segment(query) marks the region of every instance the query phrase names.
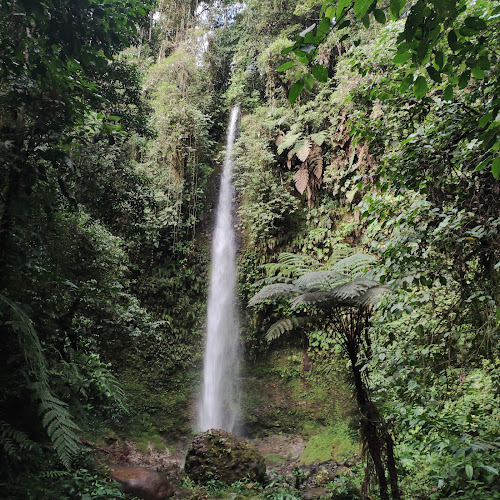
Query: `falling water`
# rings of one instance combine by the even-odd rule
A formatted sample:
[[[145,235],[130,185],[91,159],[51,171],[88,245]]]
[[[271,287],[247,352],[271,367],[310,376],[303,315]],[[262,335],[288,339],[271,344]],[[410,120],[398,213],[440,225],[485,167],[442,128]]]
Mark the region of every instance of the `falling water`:
[[[203,390],[200,404],[198,427],[202,431],[214,428],[222,429],[233,432],[239,406],[237,384],[237,369],[239,349],[239,328],[236,307],[236,247],[232,211],[233,205],[232,160],[231,156],[238,124],[239,106],[232,108],[227,136],[226,156],[221,178],[215,230],[213,237],[211,260],[211,272],[207,316],[207,330],[204,360],[204,369]]]

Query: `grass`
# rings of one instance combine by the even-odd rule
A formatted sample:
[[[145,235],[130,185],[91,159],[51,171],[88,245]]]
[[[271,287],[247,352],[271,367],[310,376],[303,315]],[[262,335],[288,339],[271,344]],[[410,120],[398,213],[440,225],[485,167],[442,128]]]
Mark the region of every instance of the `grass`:
[[[299,460],[302,463],[308,465],[314,463],[327,461],[332,459],[339,461],[359,452],[359,444],[352,439],[347,424],[343,422],[338,422],[333,427],[325,428],[311,437],[304,451]]]
[[[286,461],[286,457],[283,456],[279,454],[273,454],[266,455],[265,460],[266,464],[270,464],[274,465],[283,463]]]
[[[149,453],[150,449],[157,451],[164,451],[166,447],[163,439],[160,435],[156,434],[148,435],[150,434],[145,434],[131,439],[131,440],[139,451],[145,454]]]

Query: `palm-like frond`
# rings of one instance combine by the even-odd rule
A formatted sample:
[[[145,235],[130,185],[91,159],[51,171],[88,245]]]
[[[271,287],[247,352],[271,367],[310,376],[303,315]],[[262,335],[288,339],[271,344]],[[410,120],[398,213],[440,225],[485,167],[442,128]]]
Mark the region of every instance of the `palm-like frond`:
[[[375,305],[382,296],[387,294],[391,292],[391,288],[387,285],[377,284],[360,295],[352,300],[353,305],[357,307],[366,307],[370,306]]]
[[[264,286],[261,290],[250,299],[247,306],[253,306],[258,304],[265,300],[274,299],[278,297],[290,297],[296,295],[302,291],[297,287],[293,284],[287,283],[277,283],[273,284]]]
[[[261,266],[266,272],[267,276],[277,275],[285,277],[299,276],[307,272],[312,268],[319,266],[319,262],[315,259],[307,255],[302,255],[285,252],[278,255],[278,261],[274,263],[265,264]]]
[[[343,283],[349,280],[349,276],[340,273],[336,271],[318,271],[306,273],[299,278],[293,283],[304,291],[310,291],[330,289]]]
[[[342,259],[334,264],[330,269],[331,271],[335,271],[342,274],[346,274],[352,277],[354,277],[364,273],[369,268],[374,265],[377,260],[374,256],[367,254],[360,253],[356,253]]]
[[[303,306],[314,305],[319,305],[327,303],[332,301],[333,297],[331,291],[316,291],[312,292],[307,292],[300,295],[291,300],[290,304],[293,309]]]
[[[278,338],[284,333],[292,330],[298,327],[313,321],[313,318],[308,316],[303,316],[301,317],[289,317],[279,320],[272,325],[268,330],[266,334],[266,338],[269,342]]]
[[[333,298],[343,302],[348,302],[359,298],[369,290],[380,285],[378,282],[362,277],[358,277],[346,283],[337,286],[330,291]]]

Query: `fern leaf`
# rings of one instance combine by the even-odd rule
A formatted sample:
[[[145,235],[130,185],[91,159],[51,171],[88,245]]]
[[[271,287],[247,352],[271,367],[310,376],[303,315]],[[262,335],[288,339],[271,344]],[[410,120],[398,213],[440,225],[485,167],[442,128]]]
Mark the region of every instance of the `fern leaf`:
[[[281,142],[278,146],[277,151],[278,155],[280,155],[287,149],[291,148],[296,142],[299,138],[300,137],[300,133],[297,134],[289,132],[283,137],[283,139]]]
[[[367,290],[358,297],[353,299],[353,305],[360,307],[365,307],[374,305],[385,295],[391,292],[391,288],[388,286],[379,284]]]
[[[0,447],[3,448],[4,454],[3,455],[15,460],[21,461],[26,451],[40,450],[40,445],[29,438],[28,435],[23,432],[12,427],[11,425],[4,421],[0,421]]]
[[[361,277],[340,285],[334,288],[331,292],[332,296],[338,300],[343,302],[347,302],[359,300],[362,295],[372,288],[381,286],[380,284],[372,280],[365,278]]]
[[[288,266],[288,267],[292,266],[296,268],[300,271],[308,271],[311,266],[315,266],[320,265],[318,261],[312,257],[305,255],[296,254],[288,252],[283,252],[278,256],[278,260],[280,264]]]
[[[277,283],[269,285],[265,286],[256,294],[248,301],[248,306],[253,306],[258,304],[265,300],[274,299],[280,297],[288,297],[293,296],[302,291],[293,284],[285,283]]]
[[[71,464],[71,458],[80,446],[80,440],[75,432],[80,430],[73,420],[67,408],[67,404],[52,395],[49,385],[47,362],[38,336],[29,317],[19,306],[0,294],[0,302],[8,305],[12,311],[15,319],[11,324],[18,334],[20,347],[23,351],[30,375],[34,380],[30,383],[36,395],[36,399],[40,401],[39,410],[43,427],[45,428],[55,450],[64,466],[69,469]]]
[[[365,273],[368,268],[372,266],[376,263],[377,259],[372,255],[360,253],[355,253],[335,263],[330,269],[330,270],[349,275],[352,277]]]
[[[284,318],[274,323],[268,330],[266,334],[266,340],[269,342],[278,338],[284,333],[292,330],[298,327],[308,323],[314,319],[311,317],[306,316],[304,317],[290,317]]]
[[[297,149],[299,145],[298,143],[295,148],[296,150],[296,154],[298,158],[301,162],[305,162],[309,156],[313,144],[310,140],[305,140],[300,145],[300,147],[301,148]]]
[[[293,309],[295,309],[302,306],[323,304],[332,301],[332,296],[330,291],[317,291],[313,292],[308,292],[300,295],[291,300],[290,304]]]
[[[302,167],[294,174],[293,178],[295,185],[295,187],[300,194],[302,195],[303,193],[306,189],[308,185],[309,179],[309,173],[307,169]]]
[[[329,270],[331,271],[318,271],[306,273],[293,282],[296,286],[305,291],[310,291],[330,289],[349,280],[347,275]]]
[[[320,264],[317,260],[307,255],[303,255],[287,252],[283,252],[278,257],[278,262],[266,264],[262,266],[265,270],[268,277],[278,273],[280,277],[288,277],[301,275],[309,271],[311,267],[316,267]]]
[[[323,142],[324,142],[326,137],[326,133],[323,131],[313,134],[312,133],[310,137],[318,146],[322,146]]]
[[[58,456],[64,466],[69,469],[71,465],[71,459],[80,446],[80,440],[76,432],[81,430],[73,421],[66,404],[48,393],[41,392],[38,396],[40,400],[40,412],[42,415],[42,423],[45,422],[44,426]]]

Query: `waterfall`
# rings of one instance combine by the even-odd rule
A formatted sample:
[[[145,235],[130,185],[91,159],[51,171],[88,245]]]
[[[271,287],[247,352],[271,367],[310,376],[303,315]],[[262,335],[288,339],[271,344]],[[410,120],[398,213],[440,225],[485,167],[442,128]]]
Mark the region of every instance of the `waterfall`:
[[[213,428],[223,429],[232,433],[239,410],[239,391],[237,385],[237,369],[239,354],[239,327],[236,303],[236,286],[237,282],[236,261],[236,248],[233,213],[232,151],[238,126],[239,106],[232,108],[227,135],[226,154],[221,179],[215,229],[212,242],[210,283],[207,312],[207,327],[204,360],[203,387],[199,409],[198,428],[203,431]]]

